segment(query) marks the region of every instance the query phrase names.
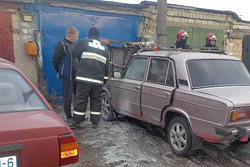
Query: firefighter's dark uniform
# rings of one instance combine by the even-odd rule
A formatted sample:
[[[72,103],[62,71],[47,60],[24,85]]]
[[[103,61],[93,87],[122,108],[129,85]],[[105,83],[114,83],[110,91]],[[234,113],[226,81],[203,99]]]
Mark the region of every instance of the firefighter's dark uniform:
[[[108,47],[102,42],[96,39],[90,38],[79,41],[73,52],[73,56],[78,58],[80,63],[77,70],[76,77],[76,81],[78,81],[76,98],[75,105],[73,112],[73,120],[76,122],[81,122],[85,120],[85,114],[87,107],[88,98],[90,97],[90,120],[93,123],[97,123],[100,121],[101,105],[101,98],[102,86],[104,83],[104,78],[108,76],[109,72],[109,54]]]

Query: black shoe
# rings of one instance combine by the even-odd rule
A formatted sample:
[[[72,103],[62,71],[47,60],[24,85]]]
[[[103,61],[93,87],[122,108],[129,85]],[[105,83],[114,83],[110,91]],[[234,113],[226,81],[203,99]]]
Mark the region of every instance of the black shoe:
[[[68,118],[67,118],[66,122],[68,125],[69,127],[73,122],[74,124],[74,122],[72,117]]]
[[[92,122],[92,128],[94,129],[98,128],[98,123],[96,122]]]
[[[74,118],[67,118],[67,121],[66,121],[68,125],[71,129],[81,129],[81,122],[76,122],[72,119]]]
[[[69,125],[70,128],[76,130],[80,130],[84,128],[82,127],[81,126],[81,122],[75,122]]]
[[[84,128],[82,127],[81,126],[81,122],[76,122],[78,123],[74,123],[74,126],[70,129],[80,130]]]

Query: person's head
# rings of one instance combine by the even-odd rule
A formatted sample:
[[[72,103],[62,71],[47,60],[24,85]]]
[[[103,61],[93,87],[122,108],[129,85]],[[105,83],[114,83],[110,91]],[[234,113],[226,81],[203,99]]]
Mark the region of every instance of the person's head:
[[[208,35],[207,33],[206,40],[206,45],[215,46],[216,46],[216,42],[217,38],[216,37],[213,33],[209,33]]]
[[[79,34],[79,30],[72,26],[68,27],[68,28],[66,32],[66,39],[74,43],[75,43],[78,38]]]
[[[99,31],[96,27],[92,27],[92,29],[91,27],[88,34],[88,38],[99,39]]]
[[[176,40],[178,44],[179,42],[179,46],[183,48],[185,47],[187,40],[189,37],[188,33],[184,30],[181,30],[177,32],[177,36]]]

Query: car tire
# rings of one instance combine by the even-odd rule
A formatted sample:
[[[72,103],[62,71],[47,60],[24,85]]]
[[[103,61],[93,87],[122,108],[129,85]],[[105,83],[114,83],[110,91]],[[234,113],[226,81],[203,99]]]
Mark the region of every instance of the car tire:
[[[250,139],[247,140],[249,141],[241,141],[237,140],[231,143],[239,144],[237,145],[242,145],[249,144],[250,143]]]
[[[111,105],[109,96],[108,95],[106,92],[103,92],[101,96],[102,98],[101,112],[101,116],[103,120],[108,121],[112,121],[114,118],[114,114],[115,114]]]
[[[192,132],[190,131],[190,127],[186,120],[183,117],[179,116],[180,117],[176,117],[171,120],[169,125],[168,128],[167,133],[168,141],[173,152],[178,155],[183,156],[188,156],[194,154],[196,150],[192,150]]]

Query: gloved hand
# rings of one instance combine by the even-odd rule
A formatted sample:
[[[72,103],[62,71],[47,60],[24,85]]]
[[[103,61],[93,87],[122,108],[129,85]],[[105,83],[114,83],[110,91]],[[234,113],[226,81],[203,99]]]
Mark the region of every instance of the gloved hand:
[[[104,79],[104,84],[106,84],[107,80],[108,79]]]
[[[104,77],[104,83],[105,85],[108,79],[108,77]]]

